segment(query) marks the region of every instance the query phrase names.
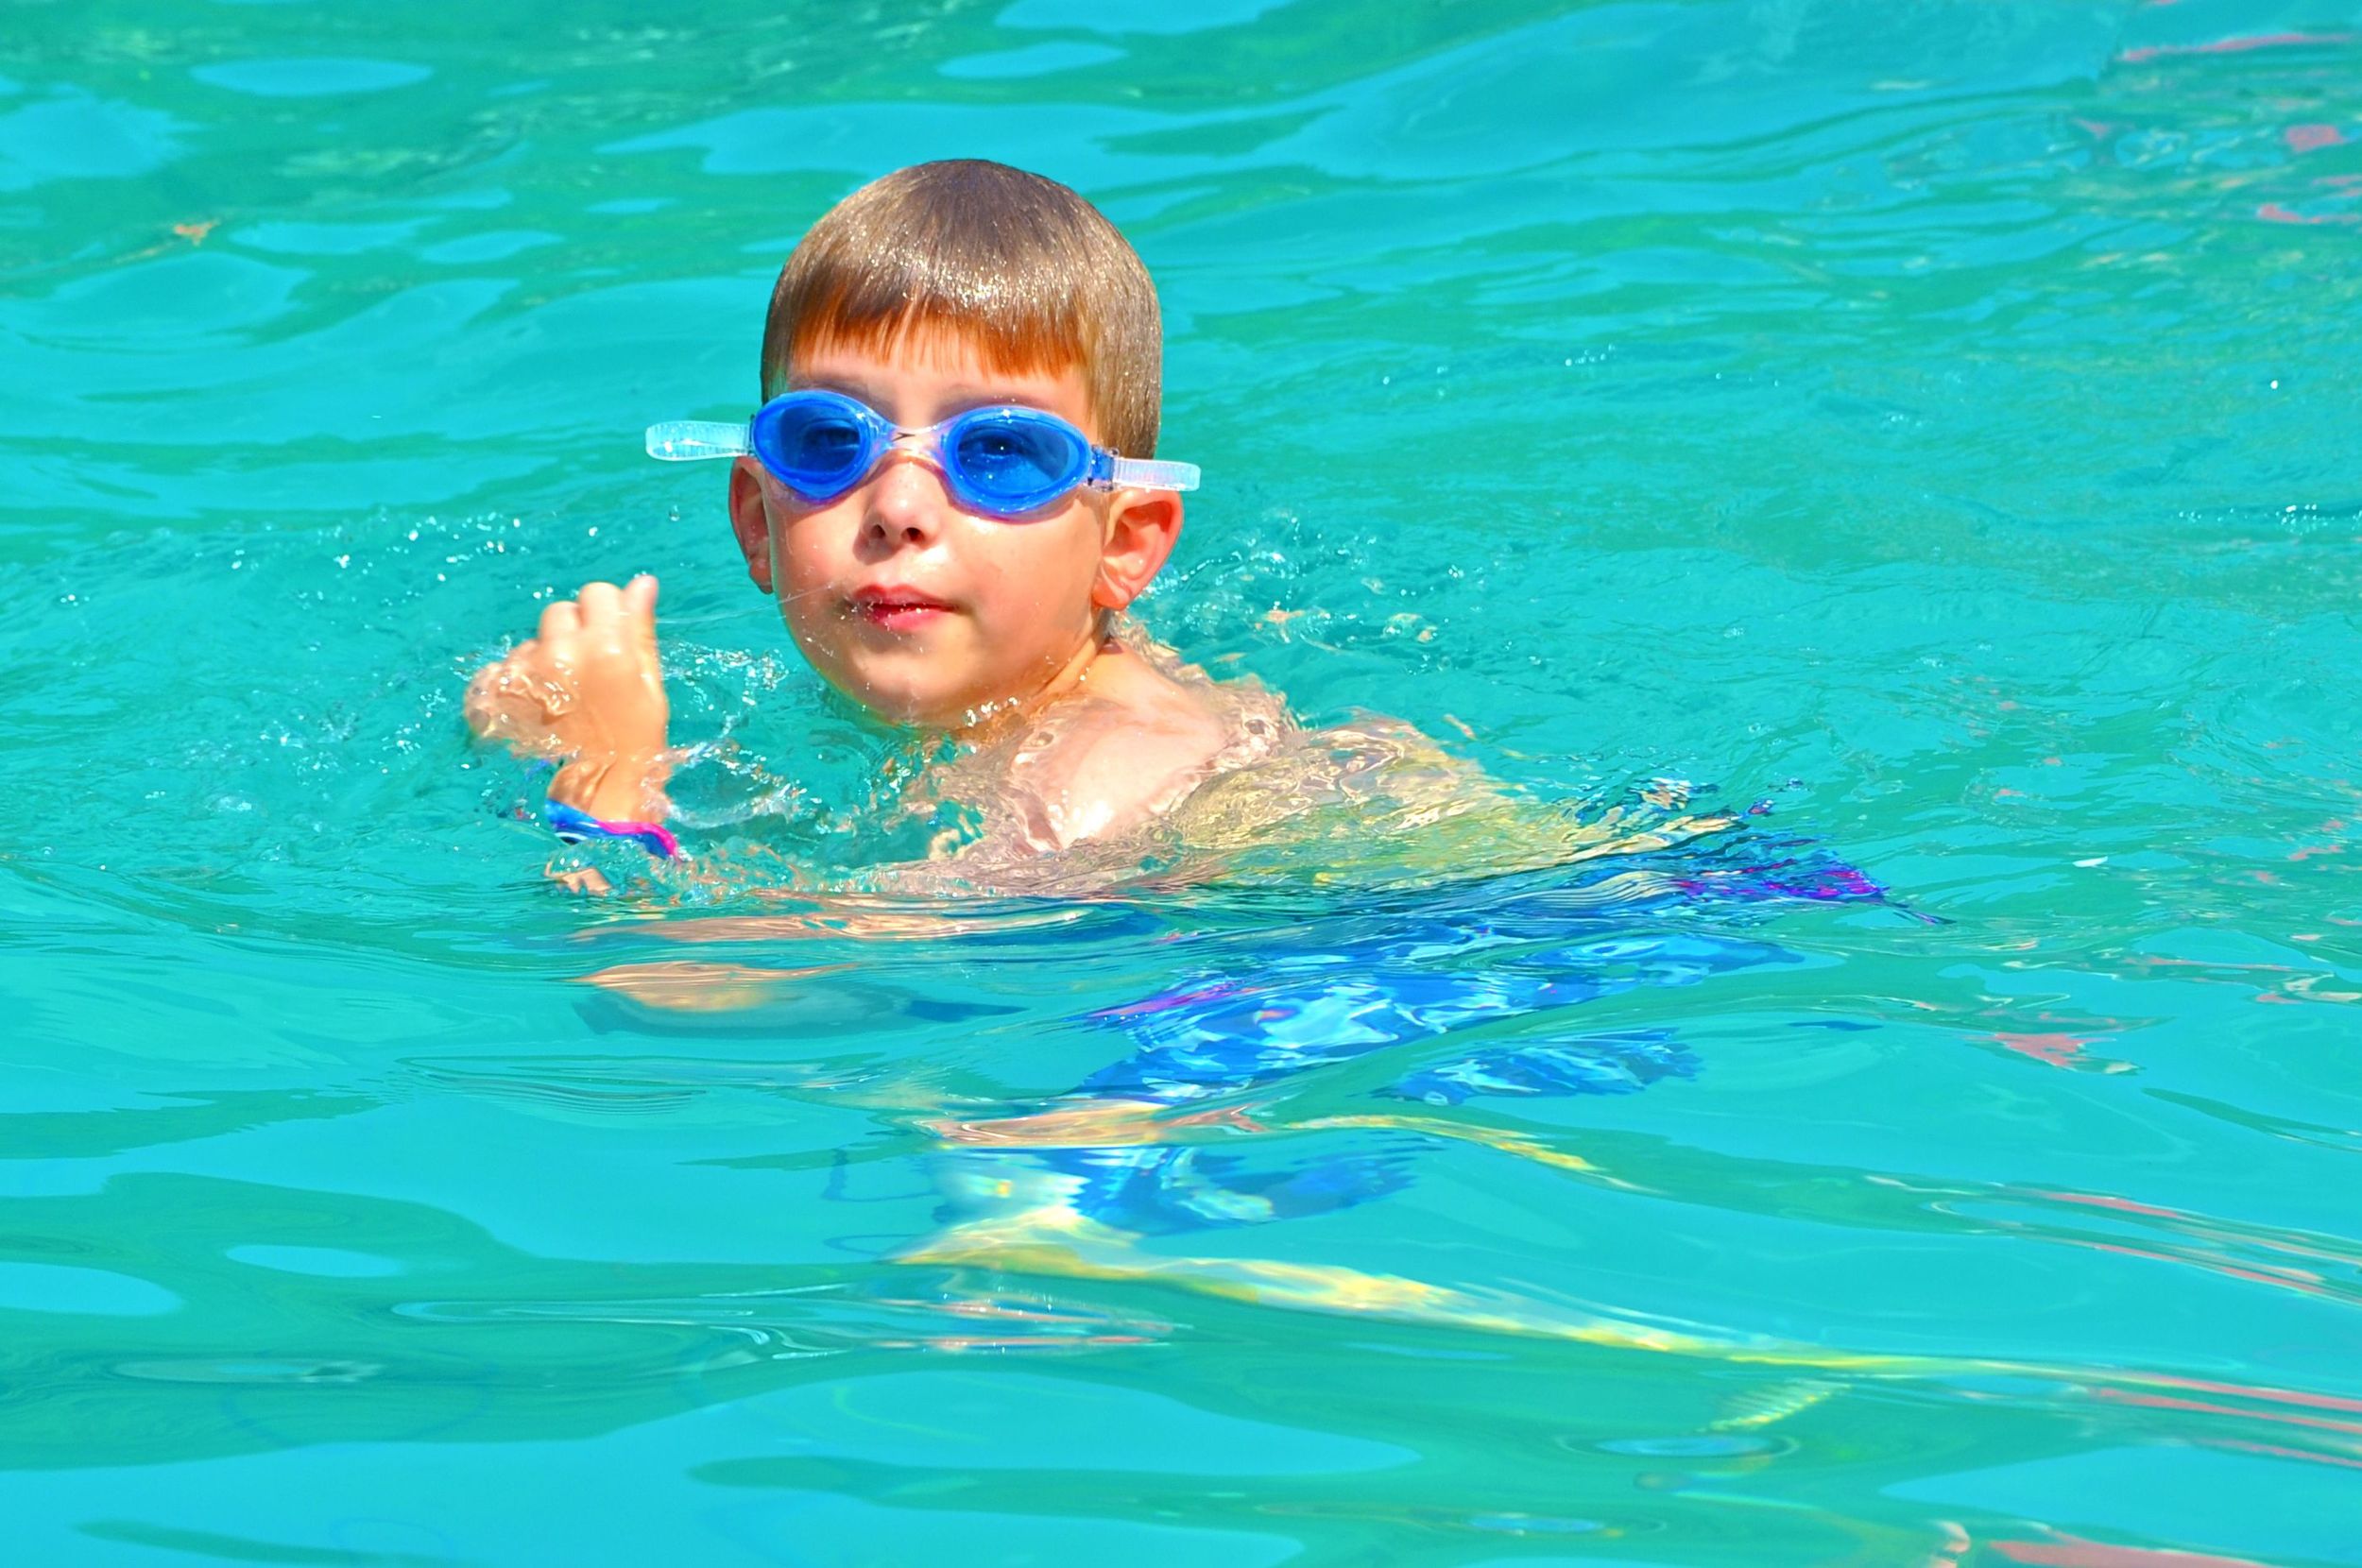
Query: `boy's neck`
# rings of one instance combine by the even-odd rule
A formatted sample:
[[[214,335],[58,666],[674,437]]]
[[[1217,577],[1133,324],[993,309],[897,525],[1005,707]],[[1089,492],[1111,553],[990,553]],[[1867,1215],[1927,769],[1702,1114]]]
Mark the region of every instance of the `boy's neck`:
[[[980,745],[990,743],[1011,727],[1034,718],[1052,704],[1086,686],[1094,668],[1103,657],[1121,655],[1122,645],[1110,627],[1095,623],[1092,631],[1043,686],[1029,697],[996,707],[974,722],[954,731],[962,741]]]

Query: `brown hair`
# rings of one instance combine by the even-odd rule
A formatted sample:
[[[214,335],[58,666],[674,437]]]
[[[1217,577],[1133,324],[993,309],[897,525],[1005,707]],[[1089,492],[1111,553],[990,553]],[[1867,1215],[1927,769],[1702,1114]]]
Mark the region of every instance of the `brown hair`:
[[[914,329],[947,327],[967,339],[988,369],[1008,375],[1082,369],[1098,439],[1125,456],[1153,456],[1159,421],[1161,324],[1154,286],[1137,254],[1104,215],[1068,186],[986,160],[953,160],[909,166],[856,190],[820,218],[790,254],[775,287],[764,333],[762,371],[765,399],[782,389],[797,358],[825,347],[885,350]]]

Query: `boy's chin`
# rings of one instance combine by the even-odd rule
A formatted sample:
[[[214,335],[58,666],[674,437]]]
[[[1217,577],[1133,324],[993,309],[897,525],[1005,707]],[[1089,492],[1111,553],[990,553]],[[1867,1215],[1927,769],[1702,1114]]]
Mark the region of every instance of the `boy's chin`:
[[[901,643],[883,649],[835,644],[805,644],[806,656],[833,689],[881,721],[899,725],[943,730],[961,730],[1028,701],[1055,674],[1054,667],[1045,663],[1037,673],[1027,667],[1014,673],[1004,668],[982,666],[954,649]]]
[[[906,651],[881,655],[876,651],[848,648],[837,639],[811,637],[791,622],[790,628],[807,661],[837,695],[888,724],[925,727],[955,727],[963,723],[967,706],[925,661]]]
[[[880,719],[894,724],[924,728],[955,729],[975,722],[979,703],[964,692],[942,690],[928,684],[901,679],[857,679],[838,690]]]

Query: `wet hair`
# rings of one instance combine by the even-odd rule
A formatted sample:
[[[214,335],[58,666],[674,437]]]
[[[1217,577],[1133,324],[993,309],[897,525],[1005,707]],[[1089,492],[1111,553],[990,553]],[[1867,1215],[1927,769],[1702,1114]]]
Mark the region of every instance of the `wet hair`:
[[[762,395],[767,399],[786,387],[795,363],[807,354],[835,347],[885,352],[913,331],[948,328],[970,344],[986,368],[1001,374],[1058,373],[1080,366],[1098,439],[1124,456],[1153,456],[1159,422],[1161,325],[1154,286],[1138,255],[1103,213],[1065,185],[997,162],[957,159],[909,166],[857,190],[818,219],[788,257],[773,292],[762,347]]]

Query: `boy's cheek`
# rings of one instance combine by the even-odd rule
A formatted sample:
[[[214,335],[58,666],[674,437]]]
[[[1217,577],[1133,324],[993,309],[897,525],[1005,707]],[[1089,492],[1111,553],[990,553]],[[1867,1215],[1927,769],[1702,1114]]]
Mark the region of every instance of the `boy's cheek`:
[[[825,529],[813,526],[814,519],[790,520],[774,512],[770,538],[776,590],[782,601],[810,599],[826,590],[839,569],[834,554],[826,548]]]

